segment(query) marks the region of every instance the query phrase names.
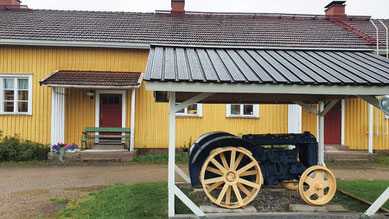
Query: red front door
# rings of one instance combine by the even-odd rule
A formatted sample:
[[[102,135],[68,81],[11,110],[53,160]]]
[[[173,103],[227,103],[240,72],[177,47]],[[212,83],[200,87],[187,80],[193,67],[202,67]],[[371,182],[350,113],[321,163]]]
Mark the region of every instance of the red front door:
[[[120,94],[100,94],[100,108],[99,123],[99,127],[122,127],[122,95]]]
[[[324,120],[324,144],[341,144],[341,103],[339,102],[325,115]]]

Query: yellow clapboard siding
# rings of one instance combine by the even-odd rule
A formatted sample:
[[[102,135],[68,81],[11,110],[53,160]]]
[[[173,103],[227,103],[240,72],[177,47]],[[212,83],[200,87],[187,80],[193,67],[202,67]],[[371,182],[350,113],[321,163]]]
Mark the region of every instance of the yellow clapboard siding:
[[[302,132],[308,131],[311,132],[317,139],[317,116],[311,112],[304,108],[302,108]],[[314,107],[312,108],[317,109],[317,106],[315,105],[312,106]]]
[[[226,131],[236,135],[252,133],[287,133],[287,105],[260,105],[260,119],[252,119],[226,118],[226,104],[203,104],[203,118],[189,117],[177,117],[176,128],[176,147],[188,146],[190,141],[193,143],[199,136],[207,132],[216,131]],[[137,96],[136,113],[136,117],[135,146],[142,148],[163,148],[168,146],[168,103],[154,103],[153,92],[145,90],[145,86],[142,86]]]
[[[39,86],[39,81],[57,70],[76,70],[85,71],[89,70],[102,71],[123,71],[144,72],[148,55],[148,50],[101,49],[95,48],[67,48],[33,47],[2,46],[0,56],[0,73],[33,73],[33,111],[32,116],[0,116],[0,128],[5,135],[19,134],[23,138],[44,143],[50,143],[51,111],[51,88]],[[265,105],[260,105],[260,119],[247,119],[225,118],[227,108],[223,105],[204,105],[203,112],[203,118],[187,118],[181,117],[177,118],[177,148],[187,144],[191,138],[193,143],[201,134],[211,131],[227,131],[237,135],[249,133],[283,133],[287,131],[287,106]],[[136,118],[135,147],[160,148],[168,146],[168,103],[154,103],[153,92],[145,90],[145,82],[136,93]],[[86,126],[95,126],[95,99],[91,99],[86,95],[87,89],[66,89],[65,108],[65,143],[79,143],[82,131]],[[127,104],[126,113],[126,127],[130,127],[131,121],[130,114],[131,92],[129,89],[126,93]]]
[[[33,75],[33,95],[32,99],[33,103],[32,116],[20,116],[0,115],[0,130],[2,130],[4,135],[12,135],[17,134],[26,139],[47,144],[50,143],[51,115],[51,88],[39,86],[39,81],[51,74],[57,70],[104,71],[121,71],[144,72],[148,55],[148,50],[114,49],[88,48],[54,47],[5,46],[0,46],[0,73],[27,73]],[[86,92],[86,90],[78,89],[73,90],[67,89],[65,121],[65,141],[68,143],[74,142],[79,143],[82,128],[90,125],[94,125],[94,108],[93,103],[89,105],[90,99],[85,95],[79,92]],[[127,122],[129,126],[130,117]]]
[[[368,148],[369,115],[369,104],[359,99],[354,98],[346,100],[345,111],[345,145],[350,146],[350,149],[357,150],[367,150]],[[382,112],[378,112],[379,116],[379,120],[378,123],[384,123],[383,125],[379,125],[378,130],[379,134],[377,136],[377,110],[374,106],[373,127],[373,150],[389,150],[389,136],[381,133],[386,133],[386,123],[388,122]]]

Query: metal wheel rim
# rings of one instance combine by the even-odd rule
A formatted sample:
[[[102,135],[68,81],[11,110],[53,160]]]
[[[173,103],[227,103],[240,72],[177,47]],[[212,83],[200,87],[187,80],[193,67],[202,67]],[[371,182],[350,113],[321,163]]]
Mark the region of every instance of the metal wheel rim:
[[[300,195],[305,202],[310,205],[314,205],[319,206],[324,205],[331,201],[331,200],[335,194],[336,190],[336,181],[334,176],[332,172],[327,168],[323,166],[316,165],[309,168],[301,175],[299,183],[299,191]],[[327,192],[325,194],[324,191],[328,188]],[[317,199],[313,199],[312,197],[317,197]]]
[[[211,152],[209,156],[204,163],[200,175],[200,179],[203,188],[206,194],[211,201],[213,203],[225,208],[243,208],[249,204],[257,195],[263,182],[262,174],[259,166],[256,160],[252,157],[251,152],[243,148],[229,147],[218,148]],[[212,172],[220,176],[207,179],[205,179],[206,172]],[[238,168],[243,158],[247,158],[249,162],[245,166]],[[249,176],[255,176],[255,181],[251,182],[243,178]],[[210,193],[219,188],[221,188],[220,192],[216,195]],[[235,195],[236,201],[231,201],[232,195]],[[226,155],[228,151],[230,155],[227,162]],[[215,158],[220,157],[221,163]],[[210,163],[214,164],[211,167]]]

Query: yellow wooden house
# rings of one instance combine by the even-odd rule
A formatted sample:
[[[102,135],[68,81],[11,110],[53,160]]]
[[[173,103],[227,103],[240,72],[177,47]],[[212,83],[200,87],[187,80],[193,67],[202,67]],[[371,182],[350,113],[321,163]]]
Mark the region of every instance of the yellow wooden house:
[[[155,102],[154,93],[146,90],[147,85],[142,79],[148,63],[150,45],[179,45],[203,47],[214,46],[227,50],[231,47],[258,48],[299,48],[308,50],[312,48],[351,49],[369,50],[385,54],[385,25],[389,26],[389,20],[383,20],[379,30],[379,49],[370,41],[377,40],[373,23],[381,24],[381,20],[373,20],[366,16],[343,16],[341,24],[329,19],[327,15],[249,14],[188,12],[176,10],[172,1],[172,11],[158,11],[154,13],[107,12],[37,10],[21,6],[19,1],[0,1],[0,128],[5,136],[17,134],[23,138],[46,144],[61,142],[80,144],[81,134],[86,127],[131,127],[131,148],[168,148],[168,104]],[[193,105],[177,113],[176,147],[188,147],[203,133],[213,131],[224,131],[239,135],[249,133],[281,133],[309,131],[316,135],[317,127],[316,115],[296,105],[255,105],[242,103],[238,104]],[[348,98],[338,103],[325,119],[325,144],[344,145],[356,150],[367,150],[369,131],[368,105],[355,98]],[[389,150],[388,119],[382,113],[374,110],[372,122],[374,127],[373,138],[374,150]],[[278,66],[276,58],[268,57],[268,68],[280,73],[285,66]],[[369,41],[349,31],[343,25],[356,27],[369,37]],[[189,68],[198,68],[198,63],[208,61],[199,57],[184,65]],[[214,68],[223,68],[231,73],[234,69],[209,64]],[[221,59],[231,56],[228,52],[224,58],[219,54],[208,53],[204,56],[219,55]],[[241,63],[231,63],[236,68],[241,68]],[[336,69],[337,73],[342,74],[342,69]]]

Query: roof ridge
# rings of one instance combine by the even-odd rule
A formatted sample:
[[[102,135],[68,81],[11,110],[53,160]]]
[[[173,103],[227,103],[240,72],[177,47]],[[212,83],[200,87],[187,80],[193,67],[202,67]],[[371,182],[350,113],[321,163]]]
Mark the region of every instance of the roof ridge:
[[[42,11],[51,12],[49,11],[56,12],[82,12],[99,13],[110,13],[115,14],[119,13],[132,14],[156,14],[153,12],[140,12],[122,11],[109,11],[91,10],[70,10],[62,9],[64,10],[56,9],[39,9],[29,8],[29,11]]]

